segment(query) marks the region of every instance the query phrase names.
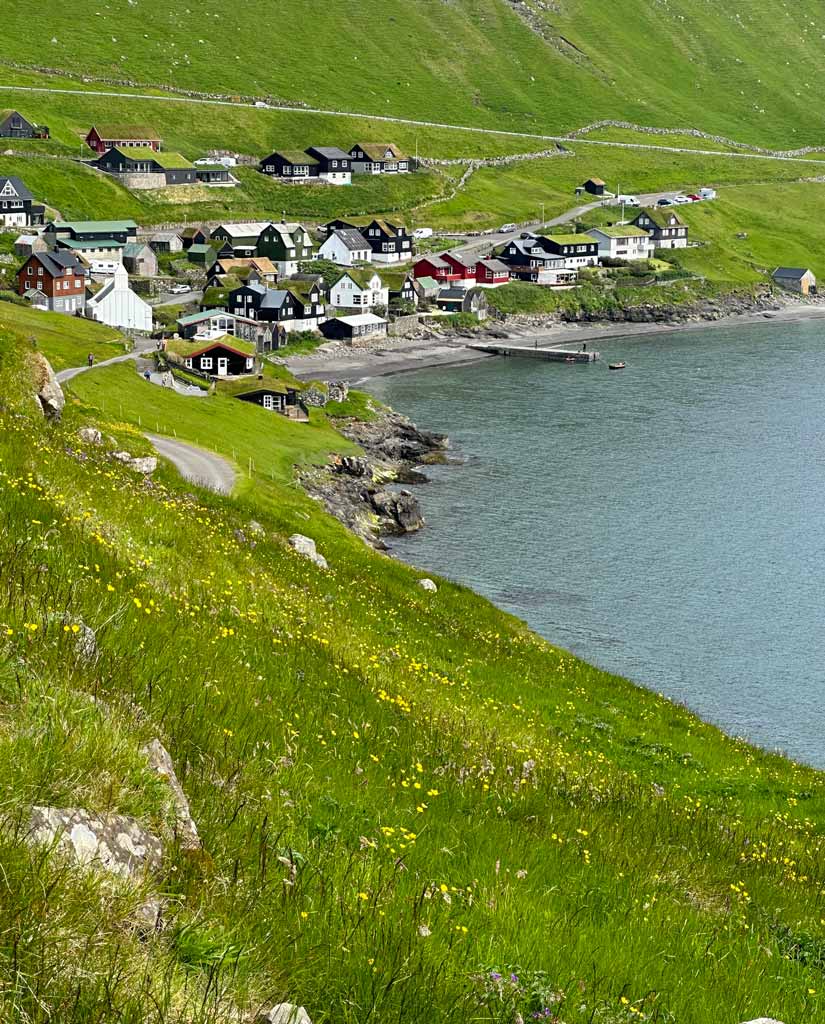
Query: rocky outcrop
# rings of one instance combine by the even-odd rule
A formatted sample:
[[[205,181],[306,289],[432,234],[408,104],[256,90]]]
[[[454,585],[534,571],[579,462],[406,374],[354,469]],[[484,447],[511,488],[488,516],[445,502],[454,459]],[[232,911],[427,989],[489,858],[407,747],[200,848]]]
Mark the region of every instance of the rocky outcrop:
[[[99,429],[92,427],[85,427],[78,430],[78,436],[81,441],[86,444],[99,445],[103,445],[103,435]]]
[[[422,578],[418,580],[418,586],[425,591],[433,593],[437,592],[438,588],[435,582],[429,578]]]
[[[55,373],[47,359],[41,353],[35,353],[32,358],[34,366],[35,398],[46,420],[59,423],[65,403],[65,397]]]
[[[305,535],[299,534],[293,534],[289,539],[289,545],[299,554],[311,561],[317,566],[322,569],[328,569],[328,564],[324,556],[317,552],[315,541]]]
[[[418,465],[445,460],[449,442],[446,436],[420,429],[406,417],[391,410],[383,410],[372,421],[352,420],[339,421],[335,424],[343,434],[362,448],[365,454],[360,456],[336,456],[330,467],[302,469],[300,475],[305,488],[310,494],[323,502],[327,510],[370,545],[383,549],[382,536],[408,534],[425,525],[419,502],[408,490],[397,490],[388,485],[395,483],[426,483],[427,477],[417,469]]]
[[[139,457],[132,456],[129,452],[123,451],[118,451],[111,454],[111,458],[127,466],[134,471],[146,475],[150,475],[156,471],[158,464],[157,458],[153,456]]]
[[[135,818],[114,813],[98,815],[82,809],[35,806],[30,815],[29,839],[33,844],[54,846],[56,850],[83,866],[96,866],[110,873],[126,879],[138,879],[161,868],[163,853],[161,840],[144,829]]]
[[[255,1019],[255,1024],[312,1024],[310,1017],[304,1007],[289,1003],[280,1003],[268,1010],[260,1012]]]
[[[181,848],[187,851],[198,850],[202,847],[197,828],[190,811],[188,800],[176,774],[171,756],[156,737],[141,750],[146,757],[149,765],[166,783],[169,793],[169,803],[174,819],[174,836]]]

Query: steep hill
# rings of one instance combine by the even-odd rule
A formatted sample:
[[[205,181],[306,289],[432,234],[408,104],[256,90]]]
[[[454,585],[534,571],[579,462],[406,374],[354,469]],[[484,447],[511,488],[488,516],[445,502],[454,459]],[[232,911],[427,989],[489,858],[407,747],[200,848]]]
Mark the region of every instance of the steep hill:
[[[413,570],[366,548],[294,486],[293,464],[323,462],[329,450],[354,451],[335,430],[334,416],[381,414],[358,397],[297,424],[226,397],[191,400],[146,384],[128,363],[94,369],[70,382],[62,424],[46,423],[31,398],[42,369],[32,353],[82,358],[95,327],[77,341],[70,318],[38,313],[43,331],[9,306],[0,335],[0,846],[0,1015],[4,1021],[236,1024],[283,1000],[306,1005],[313,1022],[508,1022],[539,1019],[551,1024],[733,1024],[769,1013],[790,1023],[820,1020],[823,1012],[825,780],[821,774],[729,739],[664,698],[580,663],[460,586],[439,579],[437,593],[423,591]],[[130,879],[83,868],[56,849],[32,843],[32,809],[63,808],[129,829],[153,852],[149,870]],[[147,454],[146,427],[217,449],[250,473],[230,499],[202,491],[162,466],[147,479],[111,456],[116,449]],[[169,751],[198,833],[150,766],[148,747],[157,739]],[[330,565],[324,570],[290,549],[285,538],[296,530],[313,538]]]
[[[625,0],[620,6],[592,0],[377,0],[319,5],[308,0],[251,0],[241,5],[205,0],[190,9],[156,0],[112,0],[100,5],[53,5],[47,16],[34,18],[24,5],[7,5],[0,58],[58,69],[76,76],[122,79],[182,89],[265,96],[308,105],[478,125],[548,130],[568,129],[609,116],[650,124],[692,126],[734,134],[754,142],[822,141],[823,119],[815,104],[825,85],[825,8],[820,0],[804,8],[758,0],[717,4],[709,0]]]

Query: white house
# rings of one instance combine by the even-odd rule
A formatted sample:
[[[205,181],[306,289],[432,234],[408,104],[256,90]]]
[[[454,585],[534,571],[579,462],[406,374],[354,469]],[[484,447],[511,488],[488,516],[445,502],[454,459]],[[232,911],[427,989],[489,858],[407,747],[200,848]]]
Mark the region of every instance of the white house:
[[[360,231],[354,228],[334,230],[319,248],[319,258],[329,260],[339,265],[350,267],[359,262],[372,262],[372,250],[369,244]]]
[[[0,177],[0,226],[11,227],[23,227],[29,224],[33,196],[19,177]]]
[[[389,290],[377,272],[369,270],[347,270],[330,286],[330,304],[337,308],[348,309],[371,309],[379,306],[387,308],[389,301]]]
[[[597,240],[600,259],[610,258],[630,261],[648,259],[652,258],[655,245],[653,238],[643,229],[629,225],[613,225],[596,228],[589,228],[587,233]]]
[[[150,332],[152,328],[152,307],[129,288],[128,274],[123,266],[119,263],[112,278],[93,296],[86,303],[86,316],[113,327],[130,330]]]

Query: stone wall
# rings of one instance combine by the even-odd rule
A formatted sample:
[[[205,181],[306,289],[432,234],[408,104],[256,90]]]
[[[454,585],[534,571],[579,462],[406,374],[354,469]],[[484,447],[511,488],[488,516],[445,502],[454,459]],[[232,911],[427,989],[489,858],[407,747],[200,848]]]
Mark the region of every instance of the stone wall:
[[[164,173],[130,173],[110,175],[118,180],[126,187],[133,190],[138,190],[161,189],[166,187],[166,178]]]
[[[398,317],[389,324],[387,333],[391,337],[404,337],[412,335],[416,333],[420,324],[420,318],[419,314],[412,314],[410,315]]]

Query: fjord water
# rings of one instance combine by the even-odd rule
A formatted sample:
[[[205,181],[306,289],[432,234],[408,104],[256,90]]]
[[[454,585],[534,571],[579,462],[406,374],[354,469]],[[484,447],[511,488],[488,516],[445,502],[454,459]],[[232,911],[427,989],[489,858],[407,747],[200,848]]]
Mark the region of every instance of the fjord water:
[[[476,365],[434,369],[370,381],[367,389],[424,427],[447,432],[463,465],[430,468],[431,482],[418,490],[428,525],[420,534],[392,543],[394,555],[468,585],[524,619],[543,636],[587,660],[682,701],[704,718],[766,747],[825,768],[825,323],[785,324],[768,323],[603,342],[601,362],[588,366],[493,358]],[[626,370],[609,372],[607,361],[627,360]]]

